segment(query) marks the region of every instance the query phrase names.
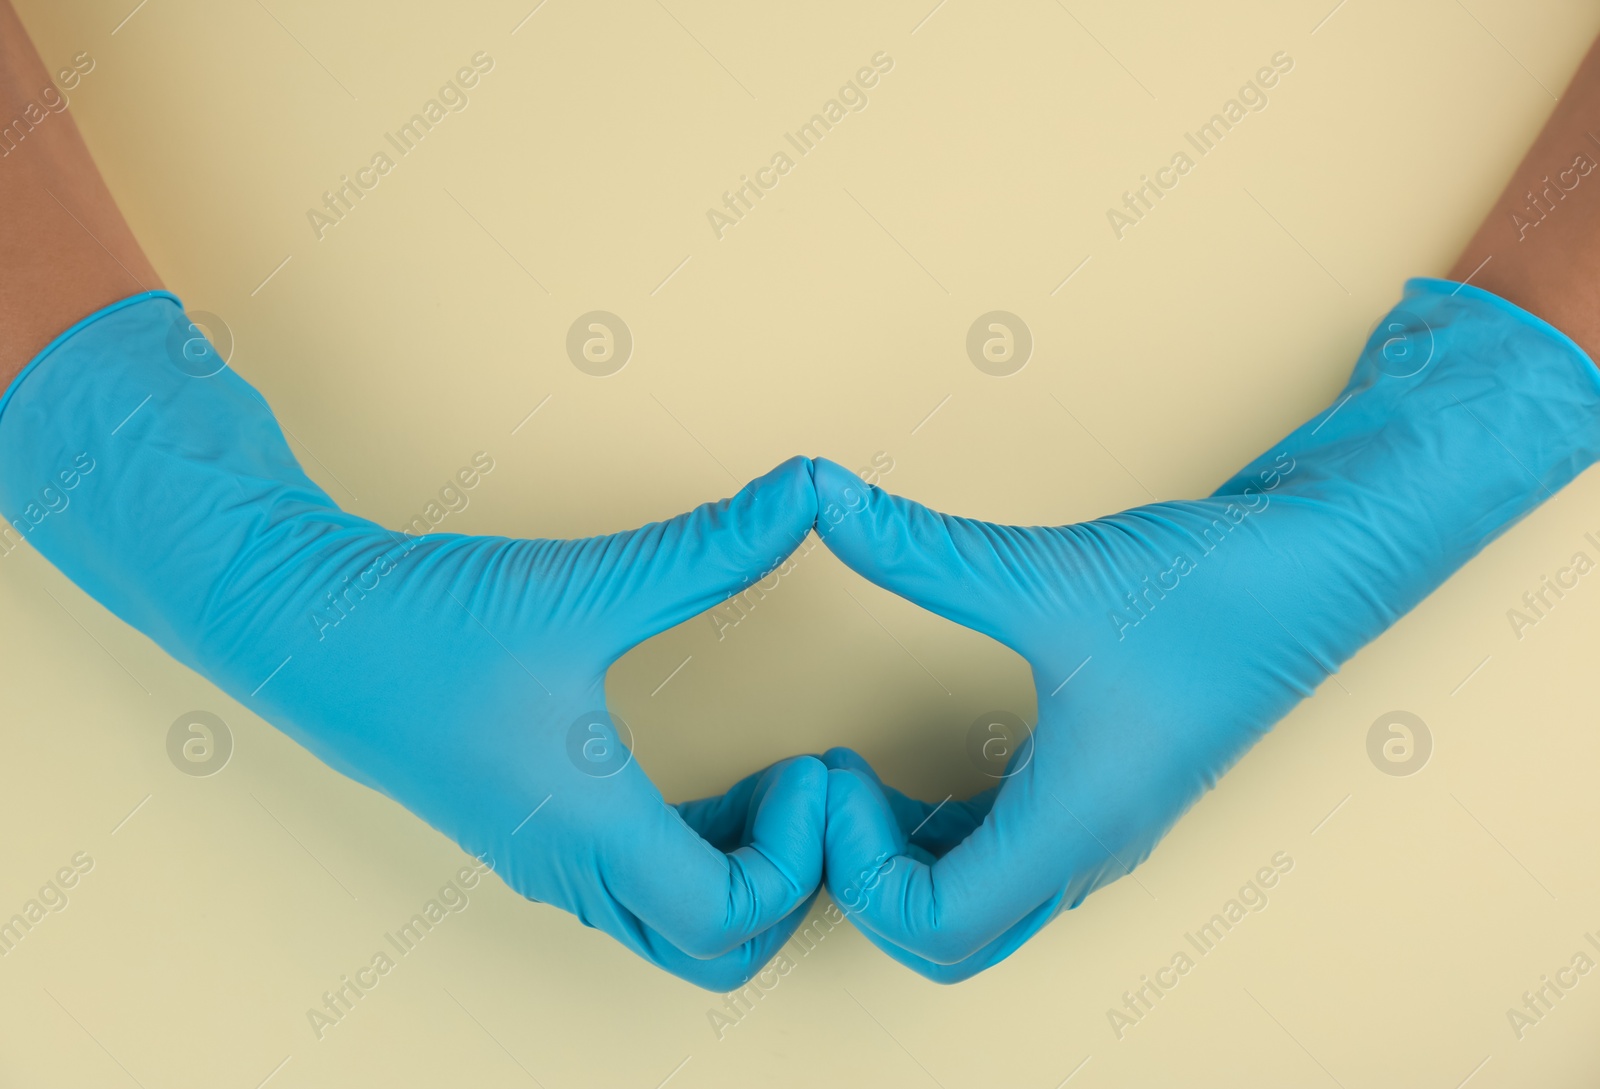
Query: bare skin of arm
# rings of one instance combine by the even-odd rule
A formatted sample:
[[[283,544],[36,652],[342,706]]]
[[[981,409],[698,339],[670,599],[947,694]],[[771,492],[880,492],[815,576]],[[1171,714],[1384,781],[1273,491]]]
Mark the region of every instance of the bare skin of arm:
[[[137,242],[100,175],[69,110],[53,112],[48,103],[60,103],[56,86],[8,0],[0,0],[0,154],[0,255],[0,391],[51,340],[83,316],[137,292],[162,287],[157,274]]]
[[[1598,40],[1590,49],[1544,127],[1496,203],[1448,275],[1453,280],[1467,280],[1539,316],[1569,335],[1594,359],[1600,362],[1600,44]]]

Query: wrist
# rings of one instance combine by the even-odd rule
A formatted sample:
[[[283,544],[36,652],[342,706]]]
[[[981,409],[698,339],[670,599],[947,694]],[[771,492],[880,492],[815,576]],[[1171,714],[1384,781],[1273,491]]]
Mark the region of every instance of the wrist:
[[[218,608],[252,606],[233,589],[246,584],[272,550],[305,544],[306,528],[317,518],[352,530],[362,521],[345,515],[302,473],[267,406],[249,384],[219,362],[200,378],[182,346],[195,336],[176,297],[162,291],[128,298],[78,322],[31,362],[0,403],[0,510],[22,537],[94,598],[191,666],[196,666],[204,637],[216,622]],[[56,509],[39,518],[40,505]]]

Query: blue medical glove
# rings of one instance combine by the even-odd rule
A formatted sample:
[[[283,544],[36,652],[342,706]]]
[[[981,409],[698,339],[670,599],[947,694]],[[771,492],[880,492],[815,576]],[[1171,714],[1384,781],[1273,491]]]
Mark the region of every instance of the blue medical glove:
[[[1029,661],[1037,691],[1038,723],[997,789],[962,807],[945,806],[917,831],[934,808],[888,791],[854,753],[831,752],[825,867],[830,891],[870,939],[902,962],[939,981],[961,980],[1005,958],[1059,912],[1140,864],[1181,815],[1269,729],[1363,646],[1400,618],[1488,543],[1600,457],[1600,374],[1568,337],[1495,295],[1437,280],[1418,279],[1369,339],[1344,392],[1332,407],[1285,437],[1206,499],[1156,503],[1082,524],[1024,529],[948,516],[877,490],[830,461],[815,462],[820,531],[831,551],[867,579],[1004,644]]]
[[[33,546],[96,600],[335,768],[394,799],[492,867],[517,893],[559,906],[671,972],[714,990],[732,989],[760,969],[798,924],[819,883],[827,769],[813,757],[797,758],[744,781],[723,798],[671,807],[645,775],[605,707],[604,678],[609,665],[635,644],[714,605],[770,571],[803,539],[815,518],[810,462],[792,459],[729,499],[638,530],[582,540],[529,540],[395,532],[342,510],[303,473],[265,402],[188,324],[175,297],[154,292],[108,308],[67,331],[20,376],[0,408],[0,510]]]

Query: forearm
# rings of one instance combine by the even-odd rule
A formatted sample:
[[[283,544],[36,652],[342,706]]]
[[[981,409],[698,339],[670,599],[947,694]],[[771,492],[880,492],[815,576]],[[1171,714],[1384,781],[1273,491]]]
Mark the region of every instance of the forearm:
[[[182,370],[172,344],[183,312],[172,298],[155,293],[101,311],[47,353],[0,398],[0,513],[11,523],[0,535],[0,556],[28,543],[89,595],[233,697],[283,728],[337,769],[364,779],[327,741],[321,693],[339,685],[311,683],[352,667],[344,659],[367,648],[348,636],[329,649],[315,621],[323,611],[342,619],[334,604],[386,548],[412,543],[342,511],[302,472],[265,401],[229,368],[201,378]],[[263,683],[291,655],[298,683]]]
[[[1593,358],[1600,358],[1600,44],[1598,40],[1590,49],[1546,123],[1488,215],[1448,275],[1453,280],[1467,279],[1545,319],[1572,337]]]
[[[1262,580],[1244,579],[1326,668],[1335,668],[1420,602],[1479,551],[1600,458],[1600,372],[1575,342],[1537,317],[1477,288],[1419,279],[1373,332],[1346,388],[1329,408],[1295,430],[1220,488],[1213,501],[1232,498],[1267,545]],[[1299,550],[1272,546],[1281,540],[1319,540],[1315,564]],[[1286,473],[1276,461],[1286,453],[1295,467]]]
[[[53,338],[83,316],[137,292],[161,287],[158,276],[139,246],[100,175],[67,106],[70,94],[44,65],[8,0],[0,0],[0,208],[0,253],[4,253],[5,275],[0,278],[0,391]]]

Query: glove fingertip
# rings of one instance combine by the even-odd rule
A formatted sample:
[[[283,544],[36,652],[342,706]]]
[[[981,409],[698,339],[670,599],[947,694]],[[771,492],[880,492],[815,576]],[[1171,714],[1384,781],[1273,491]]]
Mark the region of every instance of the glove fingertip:
[[[828,781],[825,838],[827,853],[830,858],[837,857],[846,863],[860,856],[875,857],[886,852],[890,855],[899,854],[902,848],[898,825],[886,798],[873,777],[854,768],[828,770]]]
[[[856,519],[847,516],[860,511],[871,502],[875,491],[874,487],[865,483],[857,474],[837,463],[825,458],[814,460],[812,471],[817,515],[817,529],[820,536],[831,539],[841,526]]]
[[[827,805],[828,771],[820,759],[803,755],[786,762],[756,806],[750,841],[800,889],[814,888],[821,880],[824,851],[824,831]]]
[[[823,763],[831,770],[851,770],[863,773],[877,781],[877,777],[869,762],[856,751],[846,746],[835,746],[823,753],[821,758]]]
[[[771,502],[784,512],[805,511],[814,514],[816,494],[813,473],[815,467],[811,458],[803,456],[794,456],[785,460],[768,472],[747,483],[736,498],[752,507]]]

